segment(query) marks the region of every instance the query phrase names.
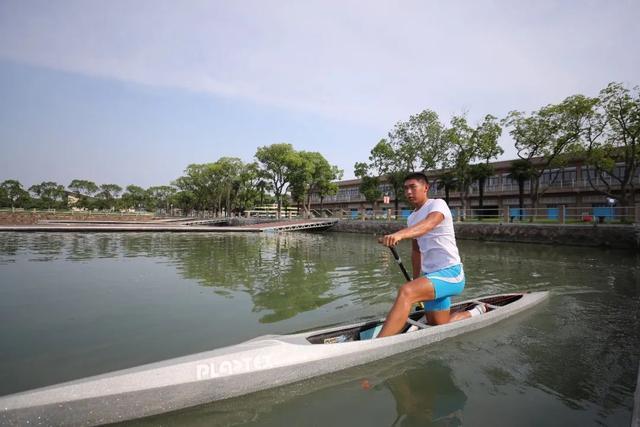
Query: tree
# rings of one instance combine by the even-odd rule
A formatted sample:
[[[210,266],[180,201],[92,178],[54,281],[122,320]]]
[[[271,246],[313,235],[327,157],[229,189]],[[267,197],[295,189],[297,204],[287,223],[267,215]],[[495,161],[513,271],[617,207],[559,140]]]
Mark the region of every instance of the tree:
[[[261,204],[264,197],[264,187],[260,188],[265,183],[261,178],[261,174],[257,163],[253,162],[243,166],[236,182],[236,198],[238,202],[237,208],[243,213],[246,208],[255,206],[258,200],[261,200]]]
[[[526,181],[530,179],[534,174],[531,164],[528,160],[524,159],[518,159],[511,162],[510,173],[508,176],[510,179],[517,181],[518,185],[519,193],[519,216],[522,217],[522,212],[524,208],[524,188]]]
[[[483,210],[484,206],[483,202],[484,200],[484,194],[485,184],[486,180],[492,176],[495,172],[493,165],[488,163],[483,163],[475,164],[470,167],[470,175],[472,179],[478,182],[479,200],[479,208],[480,214],[483,214]]]
[[[382,195],[382,193],[379,188],[379,177],[372,177],[368,175],[368,170],[369,168],[367,164],[363,162],[357,162],[354,166],[354,170],[355,174],[361,181],[359,188],[360,193],[364,196],[367,202],[371,203],[372,209],[373,211],[375,208],[375,201],[379,199]]]
[[[399,211],[399,203],[404,194],[403,190],[404,178],[408,173],[428,169],[433,169],[442,165],[446,158],[447,148],[442,143],[442,138],[443,127],[436,113],[430,110],[423,110],[422,112],[410,116],[408,120],[396,123],[393,130],[388,133],[388,139],[381,139],[370,152],[368,167],[377,175],[384,178],[393,191],[395,212]]]
[[[336,166],[331,166],[332,171],[328,175],[333,176],[332,180],[328,180],[320,182],[317,189],[320,200],[320,208],[323,212],[323,207],[324,197],[337,194],[339,188],[337,184],[334,180],[338,180],[342,179],[343,171]]]
[[[330,165],[328,161],[319,152],[312,152],[300,151],[298,154],[300,161],[299,165],[291,172],[291,181],[292,197],[298,202],[303,204],[306,217],[311,215],[311,197],[314,193],[318,194],[321,189],[331,189],[330,183],[342,172],[337,167]]]
[[[195,208],[196,202],[194,194],[190,191],[186,190],[181,190],[183,191],[178,191],[169,198],[169,203],[173,205],[181,210],[183,214],[187,215],[191,210]]]
[[[477,146],[477,158],[485,160],[484,164],[473,165],[470,172],[473,179],[478,180],[479,198],[479,209],[482,214],[484,198],[484,191],[486,180],[494,174],[494,168],[488,163],[493,159],[503,154],[504,150],[498,145],[498,140],[502,133],[502,129],[495,116],[489,114],[485,116],[484,120],[476,129],[474,135],[474,139]]]
[[[189,164],[185,170],[185,175],[178,178],[172,183],[184,194],[181,194],[181,202],[182,206],[186,206],[188,201],[188,210],[194,209],[199,210],[203,210],[210,209],[216,213],[220,213],[222,196],[220,177],[220,166],[213,163],[205,164]]]
[[[54,182],[41,182],[43,183],[32,185],[28,190],[40,199],[40,204],[49,209],[60,204],[63,200],[65,195],[65,189],[63,185],[60,185]]]
[[[96,198],[101,202],[99,204],[101,208],[106,209],[115,209],[116,200],[122,191],[122,187],[116,184],[103,184],[99,186],[100,191],[96,194]]]
[[[255,156],[261,166],[263,174],[270,183],[272,187],[276,200],[277,206],[277,218],[281,217],[282,197],[286,193],[291,179],[292,174],[301,163],[300,157],[296,153],[291,144],[281,143],[283,144],[273,144],[269,146],[259,147]]]
[[[394,149],[396,159],[404,171],[411,172],[437,168],[446,158],[446,148],[442,144],[442,138],[443,126],[440,122],[437,113],[427,109],[415,115],[411,115],[407,122],[398,122],[388,136],[390,145]]]
[[[518,157],[528,162],[532,171],[530,195],[533,208],[537,208],[541,198],[556,180],[570,155],[578,152],[582,136],[587,129],[593,107],[597,103],[597,99],[589,98],[582,95],[574,95],[555,105],[549,105],[528,115],[524,113],[515,111],[510,112],[503,122],[511,128],[510,134],[515,141]],[[544,188],[540,179],[545,172],[549,171],[557,169]]]
[[[75,179],[66,187],[71,191],[76,194],[74,195],[79,198],[78,205],[81,207],[89,207],[89,199],[92,195],[98,191],[98,187],[93,181]]]
[[[257,190],[258,188],[259,194],[259,201],[261,206],[264,205],[265,192],[271,190],[271,188],[270,184],[267,180],[263,179],[262,178],[262,173],[259,172],[260,179],[259,180],[256,185]]]
[[[116,184],[103,184],[99,187],[101,191],[97,195],[97,197],[102,198],[106,200],[111,200],[117,198],[122,191],[122,187]]]
[[[126,191],[122,196],[122,202],[126,208],[132,208],[136,210],[146,209],[148,200],[147,197],[147,192],[141,187],[134,185],[130,185],[126,187]]]
[[[445,201],[447,205],[449,205],[450,195],[450,191],[457,189],[457,179],[455,174],[451,170],[443,173],[438,177],[437,181],[439,186],[443,186],[445,191]]]
[[[148,200],[152,209],[164,208],[165,212],[169,212],[171,203],[171,198],[176,194],[177,190],[175,187],[169,186],[153,186],[146,189],[147,197]]]
[[[477,156],[478,152],[478,147],[475,137],[474,129],[469,126],[465,116],[453,116],[451,120],[451,125],[443,133],[443,140],[450,150],[449,159],[451,163],[451,171],[455,177],[460,196],[462,208],[460,218],[465,221],[469,203],[470,186],[473,179],[471,175],[470,164]]]
[[[399,212],[399,205],[400,199],[404,194],[403,190],[404,178],[409,172],[407,165],[403,162],[399,153],[386,139],[381,139],[374,147],[371,151],[369,159],[371,163],[367,166],[374,171],[377,176],[383,176],[392,189],[394,198],[394,206],[395,212]],[[365,169],[364,175],[368,175]]]
[[[611,198],[617,198],[622,206],[633,206],[636,201],[635,197],[636,193],[634,179],[640,166],[640,88],[637,86],[630,90],[620,83],[612,82],[601,92],[589,119],[589,124],[585,133],[585,144],[584,149],[587,163],[592,171],[587,173],[587,179],[592,189]]]
[[[11,203],[9,198],[7,192],[4,187],[0,184],[0,207],[9,206],[10,206]]]
[[[239,158],[223,157],[213,164],[213,171],[215,175],[219,186],[218,197],[218,209],[220,210],[221,205],[220,201],[224,198],[225,202],[225,216],[229,216],[232,210],[232,196],[237,196],[239,188],[239,181],[244,165]]]
[[[450,127],[443,131],[443,145],[448,146],[449,152],[445,165],[450,175],[446,179],[449,185],[454,183],[459,192],[462,206],[461,219],[464,220],[469,207],[469,198],[473,181],[478,181],[480,197],[480,211],[483,207],[484,188],[486,179],[493,175],[493,170],[488,164],[490,160],[498,156],[504,152],[498,143],[502,130],[495,117],[491,115],[486,115],[482,123],[473,128],[468,124],[465,116],[452,116]],[[478,160],[484,160],[484,164],[476,165],[471,164]],[[447,185],[444,190],[448,190]]]
[[[91,196],[98,191],[98,187],[94,182],[86,180],[82,180],[75,179],[68,185],[68,189],[75,193],[79,196]]]
[[[24,207],[30,198],[29,193],[25,190],[20,182],[16,180],[6,180],[0,184],[4,196],[9,205],[13,208],[19,208]]]

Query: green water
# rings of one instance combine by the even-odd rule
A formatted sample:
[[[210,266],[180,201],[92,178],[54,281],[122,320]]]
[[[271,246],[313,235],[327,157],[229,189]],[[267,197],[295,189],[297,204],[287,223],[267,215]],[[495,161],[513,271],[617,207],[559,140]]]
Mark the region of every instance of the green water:
[[[233,344],[267,333],[287,333],[385,315],[403,278],[388,251],[376,244],[372,236],[341,234],[172,234],[168,233],[40,234],[0,233],[0,395]],[[468,281],[463,297],[524,290],[551,290],[549,301],[525,314],[488,328],[375,363],[277,389],[134,422],[141,425],[443,425],[629,425],[640,350],[640,256],[628,252],[583,248],[459,241]],[[409,261],[409,245],[403,243],[401,254]]]

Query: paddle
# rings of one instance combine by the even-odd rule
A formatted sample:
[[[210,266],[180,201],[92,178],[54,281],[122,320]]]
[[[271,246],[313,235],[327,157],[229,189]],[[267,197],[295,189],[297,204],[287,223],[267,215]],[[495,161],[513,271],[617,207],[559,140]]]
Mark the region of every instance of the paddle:
[[[409,275],[404,265],[403,264],[401,259],[395,247],[389,247],[396,261],[405,277],[407,281],[411,281],[412,280]]]

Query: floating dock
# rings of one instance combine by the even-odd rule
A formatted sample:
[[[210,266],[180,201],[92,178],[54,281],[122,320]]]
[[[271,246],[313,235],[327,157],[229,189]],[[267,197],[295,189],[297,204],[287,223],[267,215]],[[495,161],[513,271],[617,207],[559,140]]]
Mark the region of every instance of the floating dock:
[[[255,233],[264,232],[281,232],[301,230],[325,230],[337,223],[337,219],[306,219],[286,220],[246,225],[238,226],[229,225],[225,226],[206,224],[222,224],[230,222],[228,218],[216,218],[204,220],[191,218],[178,221],[159,220],[139,222],[131,221],[81,221],[71,220],[43,221],[37,224],[25,225],[0,225],[0,232],[145,232],[149,231],[156,232],[251,232]]]

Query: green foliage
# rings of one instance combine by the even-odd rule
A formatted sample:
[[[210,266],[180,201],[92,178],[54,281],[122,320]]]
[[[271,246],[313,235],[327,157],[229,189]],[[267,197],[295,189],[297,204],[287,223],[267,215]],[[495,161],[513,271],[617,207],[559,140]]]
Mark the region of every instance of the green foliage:
[[[374,147],[371,151],[369,158],[370,164],[362,163],[362,167],[371,168],[377,176],[384,176],[386,180],[390,185],[393,191],[394,201],[396,212],[399,208],[399,201],[404,195],[403,188],[404,178],[410,171],[407,165],[403,160],[403,154],[397,149],[386,139],[381,139]],[[366,175],[366,172],[360,175]],[[355,175],[358,176],[357,170]]]
[[[299,159],[299,163],[292,171],[290,175],[291,186],[290,187],[293,200],[304,205],[306,216],[310,216],[311,202],[311,194],[316,193],[322,197],[328,193],[333,191],[337,191],[337,185],[332,183],[342,174],[341,170],[334,166],[330,165],[328,161],[319,152],[311,152],[301,151],[297,153]]]
[[[399,202],[404,196],[403,188],[404,178],[410,172],[426,170],[442,166],[446,161],[447,147],[442,142],[443,126],[440,122],[437,114],[430,110],[425,110],[417,114],[410,116],[408,121],[399,121],[388,135],[388,139],[381,139],[373,148],[370,153],[368,166],[379,176],[383,176],[390,185],[392,189],[395,202],[395,209],[399,210]],[[372,191],[371,197],[376,193]]]
[[[472,182],[471,167],[471,162],[477,158],[479,150],[474,129],[467,122],[466,117],[462,116],[453,116],[450,123],[450,127],[443,132],[443,144],[449,148],[448,166],[455,179],[461,194],[462,210],[462,219],[464,220],[468,205],[469,188]]]
[[[87,180],[74,179],[67,187],[70,191],[74,193],[79,199],[77,203],[77,207],[88,208],[92,208],[93,203],[90,198],[92,195],[98,191],[98,186],[94,182]]]
[[[339,189],[338,184],[333,180],[338,180],[342,179],[343,171],[336,166],[331,165],[331,171],[326,175],[334,178],[324,180],[318,183],[317,187],[317,191],[320,198],[321,204],[321,210],[325,196],[336,195]]]
[[[111,200],[117,198],[122,191],[122,187],[116,184],[103,184],[99,187],[101,191],[95,196],[101,199],[107,200]]]
[[[54,182],[43,182],[39,184],[32,185],[29,190],[36,198],[31,205],[34,207],[44,209],[60,208],[64,207],[66,197],[64,185],[60,185]]]
[[[93,181],[75,179],[68,185],[69,190],[75,193],[79,196],[91,196],[98,191],[98,187]]]
[[[440,123],[437,113],[430,110],[425,110],[417,114],[410,116],[407,122],[398,122],[389,134],[389,143],[394,152],[393,156],[399,164],[399,168],[406,172],[411,172],[437,168],[446,159],[446,148],[442,144],[441,138],[444,126]]]
[[[457,189],[457,179],[455,173],[451,171],[446,171],[440,175],[437,179],[438,186],[444,187],[445,191],[445,201],[448,206],[450,197],[450,192]]]
[[[153,186],[146,189],[147,194],[148,206],[150,210],[162,209],[166,212],[170,212],[171,198],[175,195],[177,191],[175,187],[169,186]]]
[[[504,151],[498,142],[499,139],[502,133],[502,129],[495,116],[489,114],[485,116],[483,122],[476,128],[473,136],[476,147],[476,158],[485,160],[487,163],[491,160],[496,158],[504,153]]]
[[[535,175],[535,171],[530,161],[526,159],[518,159],[511,162],[509,177],[513,180],[518,181],[519,193],[519,208],[522,209],[524,205],[524,186],[527,180],[531,179]]]
[[[194,209],[199,210],[207,210],[219,214],[223,212],[228,215],[233,212],[240,213],[259,204],[270,203],[271,199],[266,192],[270,190],[269,183],[265,179],[257,163],[244,164],[239,158],[224,157],[212,163],[189,165],[185,170],[185,175],[178,178],[172,183],[179,190],[173,194],[161,194],[156,197],[165,207],[172,204],[186,212]],[[163,193],[168,193],[165,188]]]
[[[528,161],[532,169],[532,182],[530,195],[533,206],[537,207],[540,198],[555,180],[555,176],[546,188],[541,188],[540,177],[547,171],[553,168],[560,168],[564,166],[570,156],[579,150],[583,135],[590,122],[597,99],[586,97],[582,95],[574,95],[557,104],[546,106],[530,114],[516,111],[512,111],[502,122],[511,128],[510,133],[514,140],[517,151],[520,158]]]
[[[589,174],[587,178],[593,189],[609,197],[617,198],[622,206],[629,206],[635,204],[635,191],[634,178],[640,165],[640,88],[636,86],[631,90],[620,83],[613,82],[600,92],[599,97],[589,118],[589,122],[584,133],[583,155],[587,158],[587,162],[595,171],[595,179]],[[615,173],[616,164],[622,164],[622,173]],[[619,188],[613,189],[612,182]]]
[[[281,215],[282,197],[287,191],[293,177],[294,172],[299,172],[298,169],[304,166],[302,160],[291,144],[281,143],[268,146],[259,147],[255,156],[260,165],[262,175],[270,184],[276,198],[278,218]]]
[[[128,185],[126,189],[121,198],[122,206],[127,209],[142,210],[146,210],[148,202],[147,196],[147,192],[141,187],[134,185]]]
[[[379,188],[380,182],[378,177],[372,177],[368,175],[369,168],[366,163],[359,162],[354,165],[355,174],[361,181],[359,188],[360,193],[364,196],[366,200],[374,206],[375,201],[383,195]]]
[[[16,180],[6,180],[0,184],[0,189],[3,191],[0,194],[4,206],[15,208],[23,208],[29,203],[30,199],[29,193],[25,190],[20,182]]]
[[[115,210],[116,206],[119,202],[118,197],[122,191],[122,187],[116,184],[103,184],[98,187],[100,191],[95,194],[95,199],[91,201],[91,207],[98,209],[107,210]]]

